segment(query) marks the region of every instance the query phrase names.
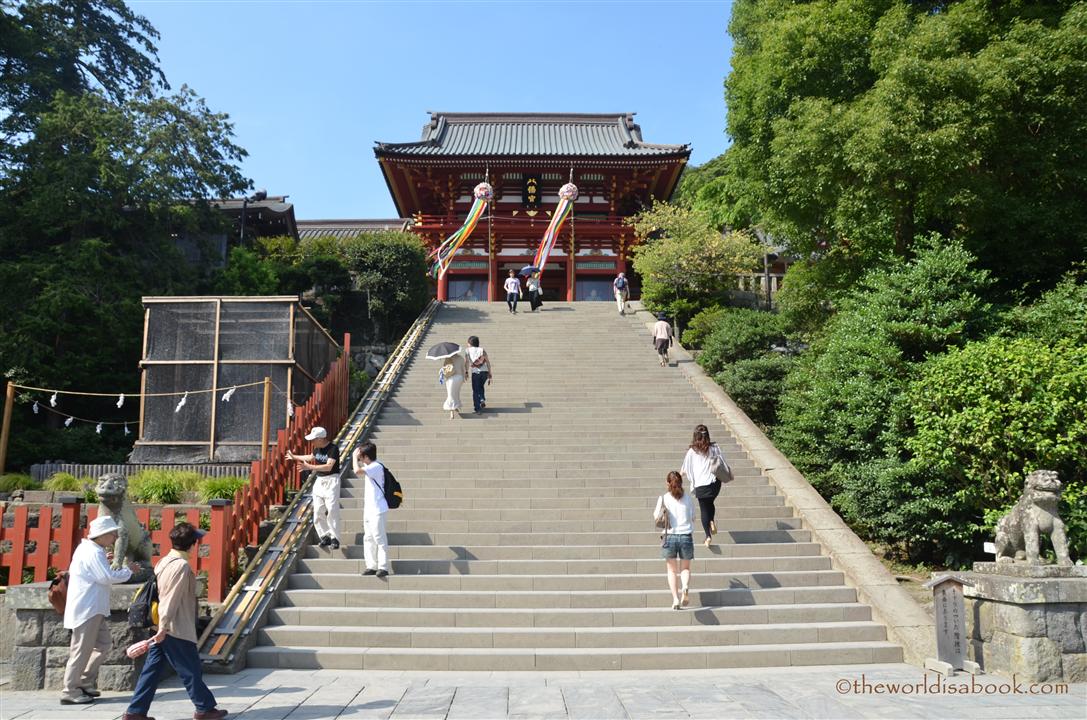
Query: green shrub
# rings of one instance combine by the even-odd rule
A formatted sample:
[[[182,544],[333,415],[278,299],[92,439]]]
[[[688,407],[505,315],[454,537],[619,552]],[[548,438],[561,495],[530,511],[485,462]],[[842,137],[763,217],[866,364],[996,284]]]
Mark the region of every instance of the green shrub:
[[[702,310],[692,317],[682,335],[682,343],[688,349],[701,349],[706,339],[716,328],[722,315],[727,309],[717,305],[713,305]]]
[[[834,471],[835,465],[858,466],[879,458],[900,457],[905,430],[896,423],[891,409],[925,358],[983,334],[997,314],[979,296],[991,284],[986,273],[973,267],[974,258],[961,244],[932,237],[918,241],[914,259],[869,271],[855,290],[840,301],[840,308],[785,380],[774,438],[780,448],[829,499],[842,488],[843,473]]]
[[[917,461],[948,478],[955,496],[975,514],[989,518],[985,528],[1020,496],[1026,474],[1037,469],[1057,470],[1068,491],[1068,499],[1081,498],[1087,479],[1087,467],[1084,462],[1087,445],[1087,346],[1065,341],[1053,344],[1030,338],[1008,338],[995,336],[930,359],[910,388],[906,398],[908,419],[914,431],[904,442]],[[1087,542],[1079,519],[1069,539],[1081,552]],[[1071,514],[1080,519],[1083,514],[1078,508]]]
[[[1066,525],[1067,534],[1071,554],[1074,559],[1087,559],[1087,483],[1080,482],[1065,486],[1060,506],[1060,514]]]
[[[250,481],[248,477],[227,476],[215,478],[205,478],[201,484],[199,491],[202,502],[206,503],[214,499],[233,500],[236,492]]]
[[[11,473],[0,476],[0,492],[11,492],[15,490],[35,490],[40,488],[40,484],[33,480],[31,476],[25,474]]]
[[[353,405],[360,401],[372,383],[372,378],[366,370],[356,368],[352,368],[350,374],[350,404]]]
[[[1087,269],[1078,273],[1070,273],[1052,290],[1045,294],[1034,305],[1018,308],[1010,313],[1009,318],[1013,331],[1053,343],[1066,340],[1082,345],[1087,345]]]
[[[698,362],[709,374],[715,374],[723,370],[727,364],[758,357],[768,352],[776,344],[781,344],[785,342],[784,324],[781,316],[767,312],[737,308],[729,308],[720,313],[715,327],[703,343],[703,351],[698,358]]]
[[[77,478],[72,474],[64,472],[56,472],[43,484],[44,489],[56,492],[69,492],[74,493],[82,497],[85,503],[97,503],[97,496],[94,490],[95,480],[87,476]]]
[[[735,361],[715,376],[716,382],[722,387],[753,421],[764,427],[772,426],[776,421],[778,401],[781,393],[785,376],[794,360],[779,353],[770,353],[758,358]]]
[[[182,494],[186,489],[178,471],[154,469],[145,469],[129,478],[128,495],[135,502],[147,504],[176,504],[180,502]]]

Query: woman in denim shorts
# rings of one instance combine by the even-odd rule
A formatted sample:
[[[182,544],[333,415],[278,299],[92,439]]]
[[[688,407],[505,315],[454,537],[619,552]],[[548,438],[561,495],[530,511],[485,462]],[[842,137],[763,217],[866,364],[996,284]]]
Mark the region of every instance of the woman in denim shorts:
[[[654,512],[654,518],[659,517],[663,511],[667,511],[668,525],[662,538],[661,556],[666,562],[668,584],[673,597],[672,609],[677,610],[689,604],[690,565],[694,555],[694,549],[692,536],[694,508],[690,494],[684,492],[682,477],[679,472],[673,471],[667,475],[667,484],[668,492],[659,497]]]

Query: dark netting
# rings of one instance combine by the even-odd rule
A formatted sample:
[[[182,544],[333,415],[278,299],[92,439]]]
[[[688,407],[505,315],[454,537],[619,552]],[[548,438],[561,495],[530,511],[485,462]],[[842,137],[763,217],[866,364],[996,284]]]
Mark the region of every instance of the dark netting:
[[[220,316],[220,335],[219,344],[220,360],[250,360],[289,359],[290,327],[290,302],[239,302],[223,301]]]
[[[145,397],[144,409],[143,442],[177,442],[196,441],[204,444],[200,446],[188,445],[175,445],[176,454],[167,454],[166,458],[153,460],[147,456],[150,452],[134,452],[133,460],[172,462],[190,461],[197,456],[204,460],[208,460],[208,445],[211,431],[210,412],[212,397],[209,392],[190,393],[181,407],[177,407],[182,399],[182,395]],[[211,387],[213,365],[153,365],[146,368],[146,394],[203,390]]]
[[[315,387],[314,383],[308,379],[305,375],[296,369],[293,374],[292,387],[292,397],[295,404],[300,405],[304,404],[309,398]]]
[[[227,403],[221,399],[232,385],[243,385],[255,382],[262,382],[264,377],[270,377],[273,385],[270,408],[270,438],[274,441],[276,431],[284,427],[286,418],[285,393],[287,382],[287,366],[283,365],[220,365],[218,399],[216,408],[217,442],[246,442],[259,452],[259,442],[262,430],[264,384],[237,388]]]
[[[295,322],[295,347],[294,358],[296,362],[305,372],[318,381],[322,380],[329,367],[339,354],[336,347],[318,325],[305,313],[297,312]],[[300,373],[296,373],[296,380]]]
[[[212,360],[214,351],[215,302],[179,302],[175,303],[148,303],[146,360]]]

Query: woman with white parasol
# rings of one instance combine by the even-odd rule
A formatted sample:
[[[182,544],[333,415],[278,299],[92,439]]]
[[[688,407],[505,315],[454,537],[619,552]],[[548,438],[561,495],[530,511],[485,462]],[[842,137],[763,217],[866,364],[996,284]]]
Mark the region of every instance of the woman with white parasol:
[[[449,411],[451,420],[458,416],[461,405],[460,396],[460,389],[464,382],[468,380],[469,364],[467,360],[466,353],[457,343],[443,342],[432,347],[426,355],[427,359],[442,360],[443,364],[439,372],[439,383],[444,383],[446,390],[446,399],[442,409]]]

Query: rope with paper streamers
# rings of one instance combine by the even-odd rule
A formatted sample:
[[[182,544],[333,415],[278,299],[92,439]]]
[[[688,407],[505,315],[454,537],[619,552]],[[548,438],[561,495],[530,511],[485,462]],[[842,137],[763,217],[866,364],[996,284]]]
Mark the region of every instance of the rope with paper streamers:
[[[473,191],[474,200],[464,224],[450,236],[430,254],[429,258],[434,260],[431,272],[435,279],[442,277],[447,272],[456,253],[470,237],[485,209],[493,197],[493,189],[490,184],[483,182],[477,185]]]
[[[578,196],[578,187],[569,181],[559,189],[559,202],[542,239],[532,264],[542,273],[558,237],[559,232],[567,218],[571,217],[575,201]]]
[[[64,427],[69,428],[75,422],[95,425],[96,432],[101,434],[104,426],[123,426],[125,436],[130,434],[129,425],[139,424],[137,420],[125,420],[119,421],[97,420],[80,417],[56,409],[59,403],[58,396],[63,395],[86,397],[117,397],[115,405],[120,410],[129,396],[125,393],[76,391],[37,387],[12,383],[13,388],[29,392],[50,394],[47,406],[35,399],[32,406],[33,414],[38,415],[42,409],[65,418]],[[237,390],[265,385],[263,381],[220,387],[216,389],[208,389],[154,393],[142,393],[143,398],[162,397],[180,397],[174,410],[177,414],[187,405],[188,396],[221,392],[221,402],[230,402]],[[293,417],[294,413],[293,403],[287,398],[287,412],[289,417]],[[286,396],[287,392],[272,383],[275,390],[274,394]],[[139,398],[140,393],[133,393],[130,397]]]

